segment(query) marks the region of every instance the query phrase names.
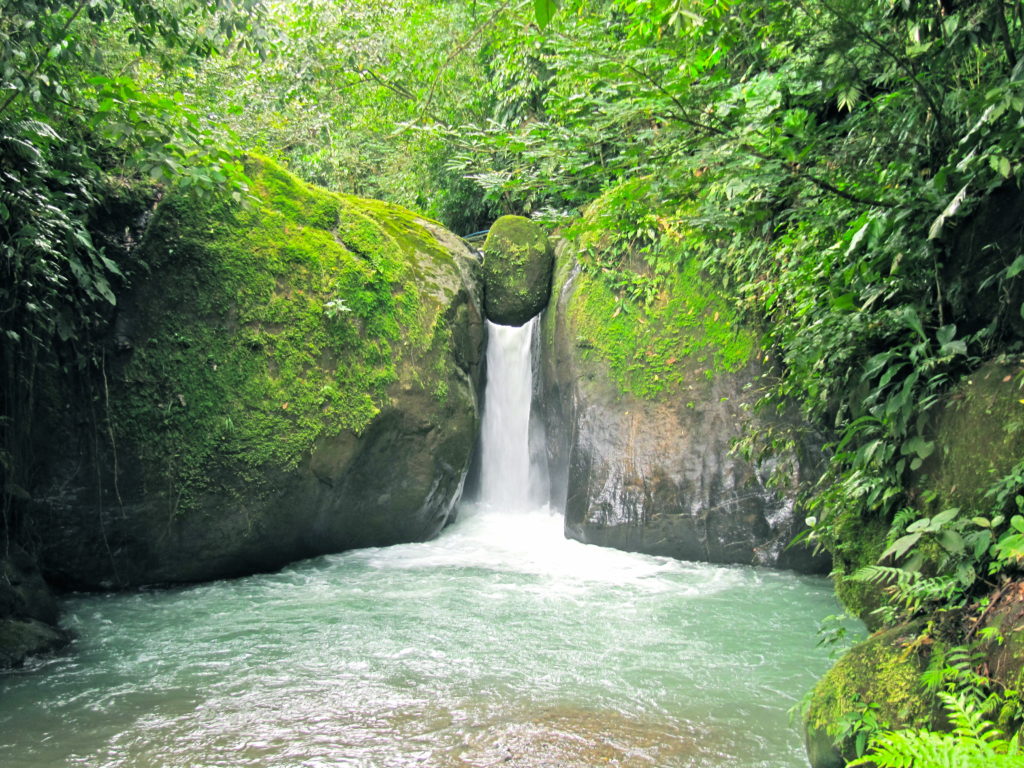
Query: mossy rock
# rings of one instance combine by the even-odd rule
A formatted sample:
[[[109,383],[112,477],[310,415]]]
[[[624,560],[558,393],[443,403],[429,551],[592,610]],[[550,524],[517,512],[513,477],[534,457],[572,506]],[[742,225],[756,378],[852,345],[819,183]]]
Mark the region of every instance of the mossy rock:
[[[484,258],[483,267],[485,314],[488,320],[501,325],[521,326],[540,312],[547,304],[553,268],[553,253],[545,233],[537,224],[522,216],[502,216],[493,223],[483,247]]]
[[[975,636],[983,639],[979,645],[985,656],[984,664],[988,674],[1000,690],[1021,691],[1024,687],[1024,578],[1005,582],[988,596],[988,606],[981,619],[983,630]],[[1019,739],[1024,739],[1024,728],[1020,722],[1011,720],[1015,707],[1006,707],[994,714],[993,720],[999,728],[1009,735],[1017,733]]]
[[[748,461],[730,449],[748,429],[760,430],[770,423],[751,411],[764,368],[758,358],[758,334],[740,323],[726,298],[702,274],[695,260],[684,260],[649,306],[641,307],[614,293],[596,272],[587,269],[586,254],[603,241],[598,235],[593,242],[559,242],[549,307],[542,317],[542,397],[553,498],[564,505],[566,535],[584,542],[688,560],[766,565],[824,572],[828,561],[801,547],[785,548],[802,527],[802,516],[794,510],[793,488],[815,470],[792,455],[786,464]],[[770,487],[769,478],[775,469],[793,481],[790,489]]]
[[[880,619],[874,612],[886,601],[880,585],[862,581],[854,581],[850,577],[863,567],[876,564],[885,547],[890,525],[878,517],[868,518],[861,517],[855,510],[841,510],[837,515],[834,526],[833,542],[829,545],[833,560],[833,573],[836,595],[845,609],[850,615],[863,621],[872,630],[879,627]]]
[[[875,634],[849,649],[814,687],[804,719],[807,746],[812,768],[837,768],[856,756],[855,730],[847,726],[870,707],[881,729],[894,729],[932,725],[935,718],[936,710],[920,679],[928,661],[913,644],[921,628],[917,625],[905,625]]]
[[[973,512],[985,512],[994,505],[986,495],[993,483],[1012,469],[1024,456],[1024,370],[1020,366],[989,362],[964,378],[948,396],[938,417],[935,432],[936,450],[925,464],[917,479],[918,491],[925,496],[933,496],[933,513],[952,506]]]
[[[253,157],[247,165],[254,199],[242,207],[229,201],[203,202],[173,190],[160,203],[135,256],[149,268],[121,298],[97,400],[81,410],[94,416],[63,427],[61,458],[52,469],[38,519],[47,567],[56,578],[77,586],[105,586],[204,579],[274,568],[295,559],[349,548],[429,538],[444,524],[459,493],[474,441],[477,421],[476,387],[483,333],[476,260],[456,236],[398,206],[334,194],[305,184],[269,161]]]

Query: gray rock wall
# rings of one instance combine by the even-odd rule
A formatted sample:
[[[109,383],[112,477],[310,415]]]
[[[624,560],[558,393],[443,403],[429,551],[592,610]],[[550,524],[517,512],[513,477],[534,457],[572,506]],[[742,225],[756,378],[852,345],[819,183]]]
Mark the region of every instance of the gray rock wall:
[[[789,490],[769,489],[768,480],[775,466],[747,461],[730,453],[733,442],[749,428],[758,429],[758,418],[750,413],[762,367],[755,359],[736,371],[715,371],[713,376],[688,377],[685,384],[648,399],[625,393],[590,342],[593,318],[580,320],[577,291],[580,275],[565,244],[559,247],[559,262],[552,300],[543,319],[543,394],[539,401],[544,415],[553,499],[565,507],[565,535],[584,542],[682,559],[723,563],[746,563],[819,572],[827,571],[827,557],[814,557],[804,548],[785,549],[802,527],[802,516],[794,512],[793,490],[814,463],[793,458],[784,470],[789,478]],[[687,328],[669,329],[665,333],[686,334]]]

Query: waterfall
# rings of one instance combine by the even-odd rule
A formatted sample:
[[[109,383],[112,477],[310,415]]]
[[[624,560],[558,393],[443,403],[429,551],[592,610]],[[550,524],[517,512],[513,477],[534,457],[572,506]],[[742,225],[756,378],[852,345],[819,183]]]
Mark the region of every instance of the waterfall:
[[[520,327],[510,327],[487,323],[488,341],[486,364],[486,382],[480,444],[481,453],[479,499],[482,505],[497,509],[523,511],[543,504],[537,471],[531,470],[530,411],[533,392],[532,346],[537,318]]]

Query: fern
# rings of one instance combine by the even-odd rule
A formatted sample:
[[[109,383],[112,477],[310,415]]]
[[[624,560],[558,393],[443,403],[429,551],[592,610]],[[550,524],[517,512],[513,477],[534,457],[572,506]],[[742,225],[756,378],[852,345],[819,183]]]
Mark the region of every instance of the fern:
[[[930,693],[939,696],[942,692],[953,694],[985,715],[996,715],[999,721],[1003,722],[1016,716],[1016,711],[1012,707],[1013,702],[1006,700],[1004,696],[993,690],[993,681],[977,671],[984,662],[985,652],[980,648],[970,648],[966,646],[955,646],[947,647],[941,644],[935,644],[927,669],[921,675],[922,682]],[[1006,715],[1002,711],[1008,706],[1012,708]]]
[[[867,754],[849,763],[850,768],[857,766],[873,766],[877,768],[1024,768],[1024,756],[1020,752],[1016,736],[1009,740],[989,721],[985,719],[982,707],[968,695],[941,692],[937,695],[942,701],[953,730],[950,734],[920,729],[908,729],[886,732],[873,738]]]
[[[896,567],[877,565],[869,565],[858,570],[848,577],[851,581],[881,585],[885,585],[884,590],[896,605],[909,615],[916,614],[929,604],[949,604],[957,594],[962,592],[963,587],[956,577],[952,576],[925,577],[920,571]]]
[[[895,513],[887,539],[887,545],[893,544],[898,535],[905,530],[907,526],[919,518],[920,512],[916,509],[912,507],[903,507]]]

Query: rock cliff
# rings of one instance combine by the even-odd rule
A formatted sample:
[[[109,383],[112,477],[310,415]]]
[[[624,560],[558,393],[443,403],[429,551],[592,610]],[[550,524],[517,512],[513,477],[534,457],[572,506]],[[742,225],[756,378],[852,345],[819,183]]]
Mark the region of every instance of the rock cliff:
[[[789,467],[747,460],[731,452],[732,442],[760,424],[751,410],[764,369],[758,360],[755,336],[735,322],[727,306],[692,264],[669,281],[647,310],[625,307],[603,281],[580,266],[570,245],[559,246],[551,302],[542,322],[544,390],[540,404],[545,414],[553,497],[565,506],[566,535],[586,542],[684,559],[724,563],[747,563],[819,571],[826,564],[802,548],[785,548],[802,527],[802,517],[794,513],[793,487],[815,463],[793,454]],[[788,479],[788,488],[769,488],[769,476],[777,469]]]

